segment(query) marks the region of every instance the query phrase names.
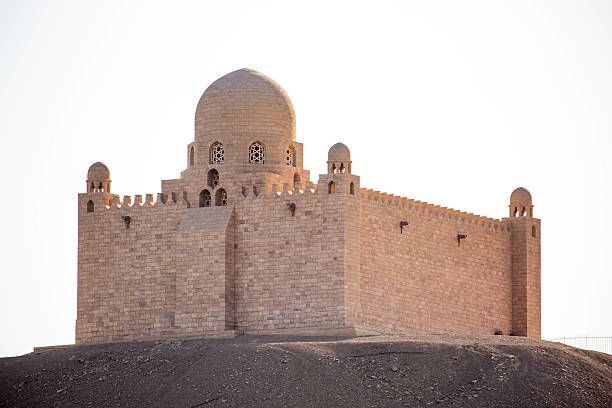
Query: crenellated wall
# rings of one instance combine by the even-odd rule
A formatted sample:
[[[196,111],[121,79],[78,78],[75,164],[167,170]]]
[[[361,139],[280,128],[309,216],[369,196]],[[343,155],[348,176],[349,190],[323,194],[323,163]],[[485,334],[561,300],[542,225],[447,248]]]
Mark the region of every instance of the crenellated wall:
[[[110,341],[224,330],[234,325],[226,314],[233,315],[233,296],[226,297],[226,287],[233,284],[233,259],[233,247],[230,240],[233,235],[233,207],[189,208],[184,200],[178,199],[176,203],[169,197],[158,196],[156,203],[148,200],[142,205],[137,199],[131,206],[127,197],[120,203],[115,195],[111,206],[96,205],[93,212],[87,212],[87,202],[91,199],[102,204],[110,198],[99,193],[79,194],[79,226],[78,297],[76,336],[77,343]],[[129,217],[129,226],[122,217]]]
[[[511,227],[509,223],[369,190],[362,188],[360,213],[361,261],[360,289],[361,309],[359,324],[370,329],[390,333],[472,333],[493,334],[496,329],[508,334],[512,331],[512,254]],[[400,220],[410,223],[400,230]],[[458,234],[468,235],[458,243]]]
[[[496,330],[539,338],[540,316],[540,233],[539,220],[527,216],[498,220],[360,188],[359,177],[351,174],[323,174],[316,185],[306,181],[305,190],[294,190],[291,184],[273,185],[254,194],[252,184],[236,187],[240,194],[230,196],[227,206],[198,207],[186,190],[146,196],[124,197],[101,192],[79,194],[79,284],[77,342],[99,342],[170,336],[198,335],[228,331],[255,332],[332,329],[354,329],[388,333],[470,333],[493,334]],[[94,201],[94,212],[88,212],[87,201]],[[468,236],[458,241],[459,234]]]
[[[251,186],[245,186],[245,196],[232,197],[227,206],[193,207],[182,191],[158,195],[156,202],[151,195],[133,197],[95,193],[79,194],[79,276],[76,342],[101,342],[178,335],[191,335],[229,330],[254,331],[305,328],[329,329],[347,327],[346,320],[344,269],[345,251],[343,234],[346,214],[343,210],[347,201],[358,207],[357,196],[342,193],[328,194],[327,185],[306,183],[306,190],[293,191],[287,182],[281,190],[273,184],[270,192],[262,191],[255,195]],[[94,212],[86,212],[89,199],[95,201]],[[293,215],[289,204],[295,204]],[[129,226],[122,217],[129,217]],[[345,187],[339,181],[339,191]]]

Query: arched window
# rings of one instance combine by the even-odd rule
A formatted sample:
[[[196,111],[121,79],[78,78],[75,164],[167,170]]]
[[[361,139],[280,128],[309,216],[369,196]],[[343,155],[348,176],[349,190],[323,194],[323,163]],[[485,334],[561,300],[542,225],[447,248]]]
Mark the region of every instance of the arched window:
[[[299,173],[296,172],[294,175],[293,181],[294,183],[294,188],[300,187],[299,186],[301,182],[301,178],[299,174]]]
[[[328,193],[331,194],[335,193],[335,183],[332,181],[331,181],[328,186]]]
[[[521,212],[521,216],[526,216],[526,211],[525,207],[523,207]]]
[[[217,170],[215,169],[211,169],[208,173],[208,185],[213,189],[217,187],[219,183],[219,174]]]
[[[227,205],[227,194],[225,190],[221,188],[216,192],[215,205],[218,206],[223,206]]]
[[[90,190],[90,192],[95,192],[95,187],[94,183],[91,183]]]
[[[265,161],[265,148],[263,144],[259,142],[255,142],[250,146],[249,151],[249,163],[254,163],[263,164]]]
[[[259,193],[258,189],[256,185],[253,185],[253,193],[255,197],[256,195],[256,198],[259,194]]]
[[[87,212],[94,212],[94,204],[92,200],[89,200],[87,203]]]
[[[98,190],[96,191],[103,192],[104,190],[103,185],[100,181],[98,188]]]
[[[191,146],[189,156],[189,167],[193,167],[195,162],[195,153],[194,148],[195,147]]]
[[[354,193],[354,184],[352,181],[350,184],[350,194],[354,195],[355,191]]]
[[[532,237],[534,237],[535,238],[537,234],[536,233],[536,229],[535,225],[533,226],[532,227]]]
[[[345,170],[344,163],[341,163],[340,170],[339,168],[339,173],[345,173]]]
[[[295,150],[293,146],[289,146],[286,152],[286,165],[296,167],[296,154]]]
[[[332,174],[335,174],[337,172],[336,169],[335,163],[333,164],[332,165]]]
[[[211,146],[210,151],[210,164],[220,164],[224,163],[224,149],[222,144],[218,142],[216,142]]]
[[[211,193],[207,190],[205,189],[200,192],[199,199],[199,207],[210,207],[211,205]]]

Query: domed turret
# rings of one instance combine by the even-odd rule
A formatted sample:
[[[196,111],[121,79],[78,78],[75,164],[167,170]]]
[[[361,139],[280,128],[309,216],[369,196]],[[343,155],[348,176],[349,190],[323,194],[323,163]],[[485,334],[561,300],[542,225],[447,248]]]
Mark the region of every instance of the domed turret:
[[[96,162],[89,167],[87,174],[87,192],[110,192],[110,187],[111,183],[110,176],[110,170],[104,163],[100,162]]]
[[[351,166],[352,162],[350,156],[350,150],[345,144],[338,142],[331,147],[328,152],[328,174],[341,173],[351,173]]]
[[[523,187],[519,187],[512,192],[510,199],[510,217],[526,216],[533,217],[533,212],[532,197],[529,191]]]

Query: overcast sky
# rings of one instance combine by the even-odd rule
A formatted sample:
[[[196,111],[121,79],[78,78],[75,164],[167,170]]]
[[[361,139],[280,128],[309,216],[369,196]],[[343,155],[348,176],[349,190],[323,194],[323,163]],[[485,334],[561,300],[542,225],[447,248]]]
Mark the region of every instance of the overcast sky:
[[[0,168],[4,198],[0,202],[0,356],[24,354],[36,346],[73,343],[76,314],[77,248],[77,194],[85,191],[86,169],[97,160],[109,165],[115,194],[159,193],[161,179],[177,178],[186,165],[186,145],[193,140],[194,109],[201,94],[217,77],[247,66],[275,79],[291,96],[297,115],[297,140],[305,144],[305,165],[314,180],[324,171],[328,147],[341,140],[352,150],[353,172],[361,177],[361,186],[496,218],[507,217],[510,192],[521,185],[532,191],[535,216],[542,219],[542,336],[612,335],[612,165],[609,160],[612,152],[612,3],[608,1],[494,1],[301,2],[105,1],[0,1]]]

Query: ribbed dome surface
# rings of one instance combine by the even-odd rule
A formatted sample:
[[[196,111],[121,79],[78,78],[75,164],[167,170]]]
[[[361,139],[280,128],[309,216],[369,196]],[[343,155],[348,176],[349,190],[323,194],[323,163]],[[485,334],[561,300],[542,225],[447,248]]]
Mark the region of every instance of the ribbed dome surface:
[[[88,170],[87,177],[88,180],[110,180],[110,171],[104,163],[100,162],[95,162],[97,163],[92,164]]]
[[[337,162],[346,161],[350,161],[350,151],[348,147],[342,143],[338,142],[331,147],[328,152],[328,161],[333,161]]]
[[[245,68],[230,73],[217,80],[208,87],[201,97],[196,109],[195,122],[196,141],[204,142],[237,137],[250,139],[264,136],[295,141],[295,114],[291,101],[285,92],[276,82],[259,72]]]
[[[526,189],[522,187],[519,187],[512,192],[510,199],[511,204],[531,204],[532,200],[532,198],[530,192]]]

